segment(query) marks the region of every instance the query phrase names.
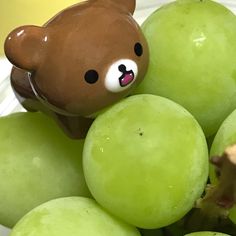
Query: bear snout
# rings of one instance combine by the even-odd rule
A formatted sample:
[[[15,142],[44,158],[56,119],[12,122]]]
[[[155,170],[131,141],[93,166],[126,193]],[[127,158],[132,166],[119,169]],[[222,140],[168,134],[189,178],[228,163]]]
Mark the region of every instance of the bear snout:
[[[105,85],[106,89],[112,92],[116,93],[121,92],[127,89],[133,84],[136,79],[138,75],[138,67],[135,61],[134,61],[130,59],[123,59],[115,61],[112,65],[109,66],[105,78]]]

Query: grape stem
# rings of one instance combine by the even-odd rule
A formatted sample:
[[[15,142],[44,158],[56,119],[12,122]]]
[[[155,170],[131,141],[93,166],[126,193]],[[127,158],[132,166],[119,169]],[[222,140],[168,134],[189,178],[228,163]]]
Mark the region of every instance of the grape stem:
[[[225,209],[229,209],[233,207],[233,206],[236,202],[236,149],[236,145],[234,145],[226,148],[226,149],[222,156],[216,156],[211,158],[211,163],[215,165],[218,173],[219,179],[219,183],[215,186],[213,186],[211,190],[205,198],[210,200],[211,202],[211,200],[221,208]]]
[[[211,163],[216,166],[216,171],[219,180],[218,184],[214,185],[208,185],[206,191],[206,195],[198,202],[198,206],[202,209],[210,206],[215,208],[214,216],[218,212],[221,216],[227,215],[227,211],[236,203],[236,151],[236,144],[231,146],[227,147],[222,156],[215,156],[210,159]]]
[[[229,210],[233,207],[236,202],[236,144],[226,148],[222,156],[215,156],[211,158],[211,162],[216,168],[216,172],[218,176],[219,182],[214,185],[207,185],[204,197],[198,200],[194,209],[185,217],[184,224],[186,228],[198,230],[198,229],[205,230],[213,230],[218,229],[222,230],[231,227],[231,223],[228,218]]]

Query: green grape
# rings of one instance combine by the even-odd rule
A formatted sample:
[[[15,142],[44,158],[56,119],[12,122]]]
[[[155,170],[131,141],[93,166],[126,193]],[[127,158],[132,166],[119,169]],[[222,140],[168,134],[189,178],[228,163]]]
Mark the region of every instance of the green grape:
[[[81,236],[140,236],[140,234],[136,228],[125,223],[111,215],[102,209],[94,200],[81,197],[69,197],[67,198],[63,198],[52,200],[37,207],[31,211],[20,220],[13,229],[10,236]]]
[[[90,196],[89,191],[85,183],[82,167],[82,151],[84,141],[76,141],[68,139],[49,118],[40,113],[28,113],[24,112],[2,117],[0,119],[0,138],[1,136],[0,148],[0,224],[11,227],[24,215],[33,208],[42,203],[55,198],[80,195],[83,196]]]
[[[235,110],[228,116],[222,124],[217,133],[212,144],[210,152],[210,156],[221,156],[227,147],[236,144],[236,110]],[[215,169],[213,165],[210,165],[210,175],[209,173],[211,183],[216,184],[218,181],[216,174]],[[231,211],[229,217],[232,221],[236,223],[236,207],[234,207]]]
[[[204,188],[208,174],[208,152],[205,137],[199,125],[190,113],[179,105],[165,98],[152,95],[136,95],[128,98],[116,104],[99,116],[92,125],[85,140],[83,155],[83,163],[85,178],[91,192],[97,201],[109,211],[127,222],[140,228],[159,228],[178,220],[193,207],[194,202],[201,194]]]
[[[150,50],[150,63],[149,68],[144,80],[134,93],[149,93],[166,97],[184,106],[198,121],[202,127],[207,137],[216,133],[221,123],[236,107],[236,19],[235,15],[223,6],[213,1],[207,0],[202,1],[198,0],[180,0],[168,4],[159,9],[149,16],[142,26],[143,31],[147,39]]]
[[[204,231],[200,232],[196,232],[184,235],[187,236],[230,236],[230,235],[222,233],[214,232],[207,231]]]

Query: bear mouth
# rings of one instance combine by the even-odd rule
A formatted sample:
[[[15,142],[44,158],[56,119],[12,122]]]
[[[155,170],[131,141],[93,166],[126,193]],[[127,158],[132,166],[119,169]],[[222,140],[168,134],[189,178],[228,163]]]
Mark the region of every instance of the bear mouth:
[[[134,72],[132,70],[124,72],[120,78],[119,77],[119,82],[121,87],[124,87],[128,85],[133,82],[135,75],[134,77]]]

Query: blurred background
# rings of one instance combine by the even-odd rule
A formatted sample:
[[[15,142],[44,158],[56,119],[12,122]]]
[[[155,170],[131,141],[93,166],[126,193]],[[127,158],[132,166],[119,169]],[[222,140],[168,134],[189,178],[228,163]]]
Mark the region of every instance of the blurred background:
[[[79,0],[9,0],[0,0],[0,116],[6,115],[10,113],[22,110],[22,107],[18,103],[12,91],[10,86],[8,77],[11,69],[11,65],[8,61],[4,56],[3,47],[4,41],[10,31],[19,26],[28,24],[33,25],[42,25],[49,19],[59,11],[66,7],[79,2]],[[174,0],[137,0],[137,7],[134,16],[138,23],[140,24],[154,11],[158,8],[165,3],[170,2]],[[221,3],[222,3],[236,13],[236,0],[216,0]],[[9,234],[9,230],[1,226],[0,227],[0,236],[6,236]]]

